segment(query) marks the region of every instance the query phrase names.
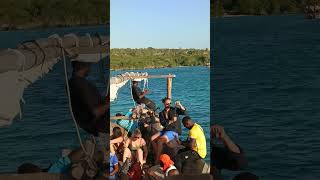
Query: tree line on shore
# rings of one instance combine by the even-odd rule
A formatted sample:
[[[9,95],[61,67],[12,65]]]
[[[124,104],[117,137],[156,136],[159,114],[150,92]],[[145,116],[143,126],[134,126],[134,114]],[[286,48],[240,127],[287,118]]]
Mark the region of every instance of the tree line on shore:
[[[116,48],[110,50],[110,57],[111,61],[110,64],[112,70],[121,69],[134,69],[155,68],[166,67],[189,66],[197,66],[208,65],[210,61],[210,53],[209,49],[157,49],[149,47],[150,48],[130,49],[128,48],[124,49],[120,49]]]
[[[1,29],[4,30],[21,29],[39,27],[66,26],[87,25],[91,25],[106,24],[109,20],[109,0],[41,0],[5,0],[0,2],[0,19]]]
[[[226,15],[224,14],[233,15],[267,15],[278,14],[299,13],[304,13],[304,7],[309,4],[316,5],[320,5],[320,0],[211,0],[211,17]]]

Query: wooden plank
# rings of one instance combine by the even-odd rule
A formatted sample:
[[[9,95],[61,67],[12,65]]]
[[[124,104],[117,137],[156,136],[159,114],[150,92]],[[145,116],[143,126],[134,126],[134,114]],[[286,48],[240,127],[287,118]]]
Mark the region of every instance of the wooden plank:
[[[117,120],[122,119],[127,120],[138,121],[138,119],[131,119],[130,117],[126,116],[112,116],[111,115],[110,120]]]
[[[172,77],[168,77],[167,80],[167,97],[171,99],[172,97]]]

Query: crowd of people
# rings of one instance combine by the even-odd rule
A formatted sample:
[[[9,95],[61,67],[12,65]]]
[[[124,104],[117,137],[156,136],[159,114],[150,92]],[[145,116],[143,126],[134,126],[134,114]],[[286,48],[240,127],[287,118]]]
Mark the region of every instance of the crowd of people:
[[[193,163],[197,161],[202,165],[205,163],[204,159],[207,154],[205,134],[201,126],[193,121],[188,115],[187,109],[178,100],[173,107],[169,97],[162,98],[163,109],[158,112],[159,109],[153,101],[146,97],[148,90],[140,90],[138,81],[133,80],[132,85],[132,96],[137,105],[124,115],[119,113],[115,114],[120,118],[111,122],[110,151],[110,177],[116,179],[126,178],[134,179],[133,174],[138,174],[142,176],[136,179],[149,178],[158,179],[164,176],[176,175],[188,172],[191,167],[186,167],[187,162]],[[182,130],[182,125],[189,130],[189,137],[185,140],[181,140]],[[202,172],[201,165],[196,167],[193,164],[191,169],[197,168],[198,173]],[[136,173],[130,173],[132,168]],[[179,117],[183,116],[182,121]]]
[[[73,115],[79,127],[92,136],[93,141],[88,141],[85,148],[81,147],[66,154],[55,161],[47,169],[42,169],[33,164],[27,163],[22,164],[18,169],[18,173],[25,173],[44,172],[64,174],[68,174],[77,179],[85,178],[94,179],[128,179],[133,180],[150,179],[156,179],[156,180],[178,175],[195,175],[203,173],[204,168],[206,164],[204,160],[207,155],[207,141],[203,128],[188,115],[188,110],[178,101],[175,102],[173,107],[170,97],[162,98],[163,108],[161,112],[154,102],[147,98],[148,90],[141,91],[138,81],[133,80],[132,87],[132,96],[137,105],[125,114],[117,113],[115,120],[111,120],[109,113],[109,99],[101,96],[97,88],[86,79],[90,69],[90,63],[73,61],[73,76],[69,79],[70,87],[70,92]],[[211,127],[211,155],[210,174],[214,176],[214,180],[222,179],[221,170],[226,169],[234,171],[242,170],[246,168],[248,163],[241,147],[237,144],[233,142],[222,126],[216,125]],[[245,172],[234,177],[234,180],[255,180],[259,178],[253,174]],[[187,139],[181,140],[182,130],[182,124],[188,131]],[[220,141],[223,145],[215,144],[216,140]],[[110,135],[107,133],[110,129]],[[110,137],[110,141],[106,140]]]
[[[162,99],[163,106],[163,110],[159,111],[155,103],[145,96],[149,93],[149,90],[140,90],[138,81],[133,80],[132,87],[132,96],[137,105],[124,115],[119,113],[115,115],[120,118],[111,122],[110,130],[111,134],[110,139],[110,174],[110,179],[130,179],[134,180],[147,179],[162,179],[170,176],[187,174],[194,175],[203,173],[203,168],[205,163],[204,159],[207,155],[207,141],[205,134],[201,125],[193,121],[188,114],[187,108],[182,105],[179,101],[175,102],[173,107],[170,98],[166,97]],[[211,127],[211,161],[210,172],[213,176],[214,180],[223,179],[221,175],[221,170],[225,169],[233,171],[240,171],[246,168],[248,163],[242,149],[238,144],[234,143],[224,130],[223,126],[215,125]],[[258,177],[248,172],[243,172],[234,177],[235,180],[239,180],[243,179],[252,180],[258,179]],[[181,141],[182,129],[182,125],[189,131],[187,139]],[[216,140],[220,141],[224,145],[215,144]],[[124,119],[123,117],[129,117]]]

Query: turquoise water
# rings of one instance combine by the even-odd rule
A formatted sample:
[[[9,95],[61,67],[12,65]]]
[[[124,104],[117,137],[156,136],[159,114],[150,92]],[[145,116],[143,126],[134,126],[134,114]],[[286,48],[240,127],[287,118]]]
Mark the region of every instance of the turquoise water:
[[[186,107],[189,112],[189,116],[197,123],[201,125],[205,132],[207,139],[209,139],[210,111],[210,69],[207,67],[180,67],[176,68],[167,68],[153,69],[139,70],[135,72],[147,72],[151,75],[165,75],[170,73],[176,75],[176,78],[173,79],[172,96],[173,100],[178,100]],[[133,107],[133,101],[131,97],[131,92],[130,83],[128,82],[125,86],[120,89],[118,93],[118,99],[111,103],[111,115],[114,115],[119,112],[122,113],[126,113],[129,109]],[[163,110],[163,106],[161,102],[161,99],[167,96],[166,86],[166,78],[162,79],[149,79],[149,86],[150,94],[147,95],[147,97],[154,101],[157,105],[159,107]],[[111,71],[112,76],[123,73],[128,71]],[[181,138],[186,138],[188,130],[183,127],[183,137]],[[206,158],[208,162],[210,160],[209,153]],[[208,152],[210,152],[209,145],[211,144],[207,143]]]
[[[26,102],[23,106],[23,118],[14,122],[11,126],[4,128],[0,128],[0,173],[7,172],[14,172],[19,165],[25,162],[30,162],[39,165],[43,168],[48,167],[50,163],[57,159],[60,155],[61,148],[70,148],[77,147],[78,145],[75,129],[69,113],[64,81],[63,64],[60,62],[54,66],[52,71],[26,89],[23,96]],[[57,33],[61,35],[72,32],[77,34],[94,33],[107,34],[106,27],[99,26],[99,27],[63,28],[43,30],[20,31],[6,32],[0,32],[0,48],[14,48],[17,43],[28,40],[47,37],[52,34]],[[102,93],[106,90],[106,86],[101,79],[98,66],[93,66],[89,79],[96,83]],[[0,86],[5,86],[3,83]],[[109,73],[104,72],[105,75]]]
[[[242,146],[249,160],[249,171],[258,175],[264,180],[293,179],[309,180],[320,179],[320,133],[319,129],[320,109],[320,20],[305,20],[302,15],[293,15],[291,16],[240,17],[234,18],[212,19],[211,42],[214,52],[212,74],[213,89],[212,94],[212,118],[215,123],[222,124],[238,144]],[[223,171],[228,180],[236,173]]]

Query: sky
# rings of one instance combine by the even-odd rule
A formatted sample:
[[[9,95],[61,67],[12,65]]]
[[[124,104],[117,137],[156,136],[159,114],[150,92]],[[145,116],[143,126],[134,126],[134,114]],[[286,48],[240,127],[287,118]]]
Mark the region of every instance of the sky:
[[[210,0],[110,0],[110,41],[111,48],[145,48],[149,47],[158,48],[194,48],[199,49],[210,48]]]

